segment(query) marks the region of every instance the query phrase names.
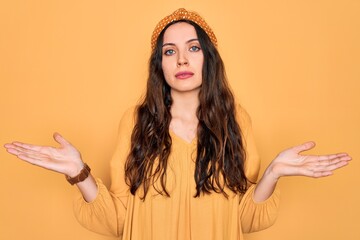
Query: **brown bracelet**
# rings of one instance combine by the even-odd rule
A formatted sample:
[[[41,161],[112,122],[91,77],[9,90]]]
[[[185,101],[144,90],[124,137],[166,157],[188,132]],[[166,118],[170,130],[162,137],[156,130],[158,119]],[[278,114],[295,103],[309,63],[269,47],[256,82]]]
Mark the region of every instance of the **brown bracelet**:
[[[66,176],[67,181],[72,185],[73,185],[80,182],[84,181],[89,175],[91,170],[89,166],[85,163],[84,162],[84,166],[80,173],[76,176],[72,178],[68,176]]]

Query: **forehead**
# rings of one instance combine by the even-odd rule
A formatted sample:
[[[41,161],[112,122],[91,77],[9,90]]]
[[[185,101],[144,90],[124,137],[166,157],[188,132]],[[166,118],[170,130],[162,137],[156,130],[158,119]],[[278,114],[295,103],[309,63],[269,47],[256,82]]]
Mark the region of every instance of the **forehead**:
[[[191,39],[198,39],[197,34],[195,28],[191,24],[184,22],[179,22],[172,25],[167,28],[164,34],[163,42],[166,43],[176,43],[185,42]]]

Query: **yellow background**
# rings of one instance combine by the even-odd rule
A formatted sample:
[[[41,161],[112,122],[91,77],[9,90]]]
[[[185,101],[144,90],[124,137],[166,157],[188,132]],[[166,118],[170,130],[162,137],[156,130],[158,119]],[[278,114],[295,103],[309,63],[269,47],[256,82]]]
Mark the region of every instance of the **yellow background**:
[[[126,108],[136,103],[144,91],[152,30],[159,20],[179,7],[185,7],[199,12],[213,28],[218,38],[220,51],[225,63],[230,83],[238,99],[252,116],[258,148],[262,157],[262,172],[276,154],[284,148],[312,139],[319,144],[311,153],[319,154],[346,151],[355,158],[349,166],[340,170],[333,176],[325,179],[287,178],[279,181],[282,192],[280,213],[276,224],[267,230],[245,236],[247,240],[273,239],[311,240],[316,239],[360,239],[359,147],[360,127],[360,0],[282,1],[278,0],[238,1],[155,0],[149,1],[39,1],[1,0],[0,5],[0,105],[1,112],[0,144],[16,140],[39,144],[54,145],[51,134],[57,130],[81,150],[84,159],[93,169],[93,173],[109,184],[108,164],[115,142],[118,121]],[[61,175],[26,164],[7,154],[3,148],[0,152],[0,239],[86,239],[90,240],[111,239],[87,231],[76,222],[72,210],[72,200],[75,191]]]

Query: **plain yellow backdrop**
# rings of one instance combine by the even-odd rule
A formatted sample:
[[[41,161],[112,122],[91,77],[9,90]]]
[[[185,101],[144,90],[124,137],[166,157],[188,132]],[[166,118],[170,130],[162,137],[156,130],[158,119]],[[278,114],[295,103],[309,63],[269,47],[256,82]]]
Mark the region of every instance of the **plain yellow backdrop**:
[[[278,220],[274,226],[262,232],[246,235],[247,240],[273,239],[310,240],[360,239],[359,147],[360,125],[360,0],[282,1],[278,0],[238,1],[161,0],[143,1],[50,1],[0,0],[0,107],[1,111],[0,144],[16,140],[53,146],[52,133],[58,131],[79,148],[85,161],[93,168],[93,173],[109,185],[108,164],[114,147],[118,122],[126,108],[136,103],[144,91],[147,73],[147,63],[150,52],[150,36],[157,22],[163,17],[181,6],[199,12],[212,27],[219,40],[219,50],[225,63],[230,83],[238,100],[251,114],[258,147],[262,158],[262,172],[276,154],[283,149],[312,139],[319,145],[311,153],[320,154],[346,151],[354,158],[349,166],[324,179],[310,179],[298,177],[281,179],[281,205]],[[90,240],[113,239],[89,232],[77,223],[72,213],[72,201],[75,191],[61,175],[26,164],[9,155],[3,148],[0,152],[0,239],[86,239]]]

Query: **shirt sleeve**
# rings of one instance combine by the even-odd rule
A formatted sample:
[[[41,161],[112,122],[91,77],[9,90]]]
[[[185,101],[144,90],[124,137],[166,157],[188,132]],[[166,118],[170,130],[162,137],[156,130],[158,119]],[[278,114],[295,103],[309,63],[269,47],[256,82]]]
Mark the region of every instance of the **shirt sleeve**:
[[[277,216],[279,203],[279,190],[277,187],[272,195],[266,200],[262,202],[255,202],[253,199],[253,195],[256,185],[260,168],[260,158],[257,151],[252,129],[251,119],[247,113],[243,108],[239,107],[237,109],[238,120],[242,131],[246,152],[245,173],[247,177],[253,184],[250,185],[247,191],[241,199],[239,207],[239,221],[242,232],[247,233],[259,231],[267,228],[274,224]]]
[[[279,191],[277,187],[270,197],[266,200],[262,202],[255,202],[253,199],[253,194],[256,186],[254,183],[247,191],[243,197],[240,202],[239,209],[239,215],[241,227],[243,233],[249,233],[258,231],[263,230],[271,226],[275,223],[277,216],[278,212],[279,200]]]
[[[75,216],[82,226],[94,232],[106,235],[117,236],[121,236],[123,231],[125,216],[129,194],[129,188],[125,182],[125,176],[124,165],[129,152],[130,147],[131,135],[134,124],[134,110],[133,108],[126,111],[120,122],[116,148],[110,163],[111,185],[109,191],[100,179],[96,179],[98,190],[96,198],[91,202],[86,202],[79,191],[74,202],[74,210]]]

